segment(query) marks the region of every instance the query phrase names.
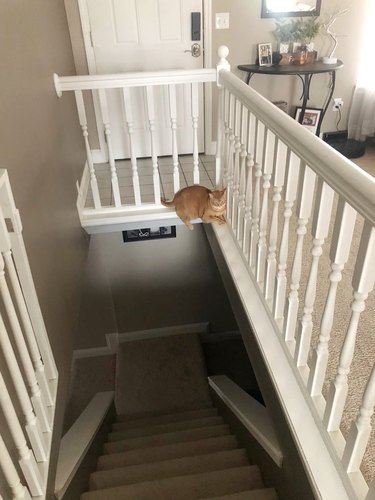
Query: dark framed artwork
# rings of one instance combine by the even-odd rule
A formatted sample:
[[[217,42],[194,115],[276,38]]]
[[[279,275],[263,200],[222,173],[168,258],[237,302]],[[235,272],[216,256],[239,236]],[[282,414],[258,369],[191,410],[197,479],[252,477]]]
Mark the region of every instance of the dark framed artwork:
[[[176,226],[161,226],[159,227],[154,227],[137,229],[127,230],[122,232],[124,242],[130,242],[146,240],[150,240],[170,238],[176,238]]]
[[[281,0],[262,0],[262,4],[261,17],[264,18],[296,17],[315,16],[320,16],[321,0],[305,0],[304,2],[300,2],[297,0],[285,2]]]

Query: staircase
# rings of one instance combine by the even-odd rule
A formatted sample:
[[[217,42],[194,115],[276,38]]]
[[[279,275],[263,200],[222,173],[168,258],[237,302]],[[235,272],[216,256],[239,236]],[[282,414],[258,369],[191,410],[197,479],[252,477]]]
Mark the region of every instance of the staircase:
[[[213,498],[272,500],[277,498],[275,490],[264,488],[261,473],[257,465],[251,465],[245,450],[241,448],[228,426],[212,405],[203,353],[198,334],[187,333],[140,340],[125,341],[119,344],[116,360],[115,404],[118,415],[97,462],[96,471],[91,474],[88,483],[88,491],[82,494],[81,500],[127,500],[175,500]],[[84,372],[94,389],[99,390],[98,365],[94,360],[93,366]],[[76,390],[86,391],[87,385],[80,380]]]
[[[245,449],[239,448],[236,437],[231,434],[229,427],[218,414],[216,408],[208,407],[197,410],[174,413],[163,413],[156,416],[140,416],[135,419],[128,416],[118,416],[104,446],[104,454],[99,457],[96,471],[90,475],[89,490],[81,496],[81,500],[123,500],[132,499],[143,500],[190,499],[277,500],[275,489],[264,488],[260,471],[257,465],[250,465]]]

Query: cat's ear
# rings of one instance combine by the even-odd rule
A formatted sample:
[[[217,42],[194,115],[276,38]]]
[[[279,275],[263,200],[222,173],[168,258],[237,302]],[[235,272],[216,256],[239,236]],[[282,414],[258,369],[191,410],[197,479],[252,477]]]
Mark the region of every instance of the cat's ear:
[[[209,197],[210,199],[214,198],[214,196],[212,192],[209,192]]]
[[[227,188],[226,186],[222,191],[222,196],[226,196]]]

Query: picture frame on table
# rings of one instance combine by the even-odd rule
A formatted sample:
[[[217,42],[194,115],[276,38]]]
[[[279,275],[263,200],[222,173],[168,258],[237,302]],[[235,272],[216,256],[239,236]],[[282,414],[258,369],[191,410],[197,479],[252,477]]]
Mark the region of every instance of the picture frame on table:
[[[272,44],[270,43],[261,43],[259,44],[258,45],[258,54],[259,66],[272,66]]]
[[[307,129],[314,134],[316,134],[323,109],[319,108],[306,108],[301,124],[303,126]],[[300,122],[300,118],[302,110],[302,107],[296,107],[295,114],[295,120]]]

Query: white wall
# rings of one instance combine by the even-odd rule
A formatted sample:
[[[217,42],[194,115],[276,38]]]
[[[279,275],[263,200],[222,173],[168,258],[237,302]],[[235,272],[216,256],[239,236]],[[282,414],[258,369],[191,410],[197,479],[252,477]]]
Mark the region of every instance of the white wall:
[[[176,238],[124,243],[122,239],[122,233],[99,234],[91,237],[90,247],[96,246],[95,254],[99,253],[104,264],[112,293],[115,312],[119,333],[158,327],[209,321],[215,331],[223,331],[236,328],[228,301],[205,235],[201,225],[197,224],[194,231],[190,231],[184,226],[177,226],[177,234]],[[103,331],[101,339],[97,336],[91,322],[91,327],[80,335],[84,343],[83,347],[88,347],[89,336],[94,345],[104,345],[104,334],[114,331]],[[98,307],[98,296],[95,290],[91,290],[91,308]],[[104,274],[100,272],[100,276],[93,276],[90,281],[92,285],[97,280],[97,290],[104,279]],[[97,274],[97,268],[91,265],[91,272]],[[90,308],[88,300],[85,307]]]
[[[264,19],[260,18],[261,8],[261,0],[212,0],[213,43],[214,61],[217,47],[223,44],[229,47],[229,59],[232,71],[244,79],[246,75],[237,69],[238,64],[255,64],[257,43],[271,42],[276,50],[276,41],[272,34],[275,24],[273,19]],[[340,35],[336,56],[344,62],[344,67],[337,72],[336,88],[334,97],[341,97],[344,101],[343,114],[339,129],[346,129],[347,117],[356,80],[357,66],[361,37],[361,28],[364,16],[363,12],[366,0],[351,2],[350,13],[338,18],[334,26],[336,33]],[[298,77],[254,75],[251,82],[252,87],[271,100],[286,100],[290,106],[290,111],[294,114],[294,106],[301,104],[299,98],[302,91],[302,87]],[[312,80],[309,106],[322,108],[328,89],[329,75],[315,75]],[[226,30],[215,30],[214,21],[216,12],[230,12],[230,28]],[[348,1],[328,0],[322,0],[321,19],[338,6],[341,8],[349,3]],[[322,132],[335,130],[338,114],[332,111],[330,105],[323,123]],[[319,36],[314,42],[319,56],[328,55],[329,50],[328,37]]]

